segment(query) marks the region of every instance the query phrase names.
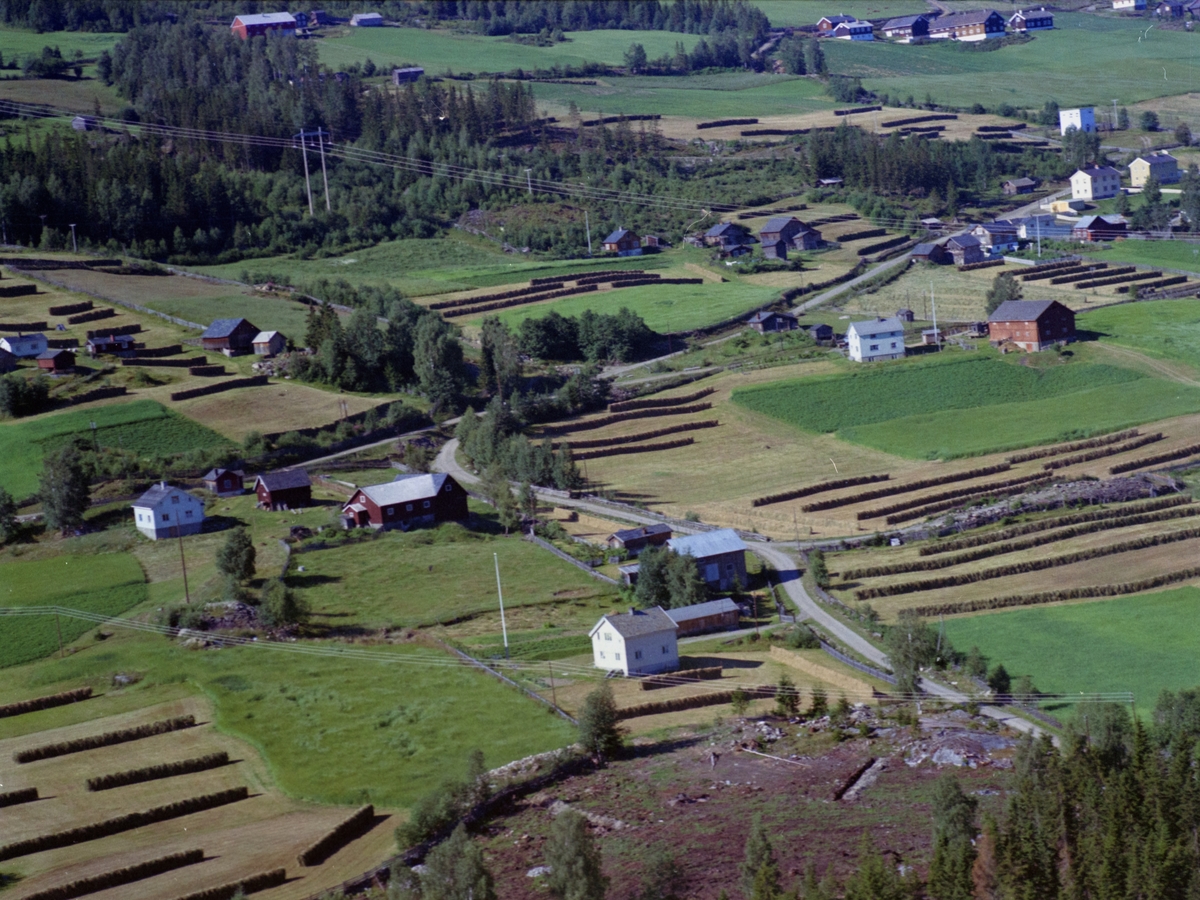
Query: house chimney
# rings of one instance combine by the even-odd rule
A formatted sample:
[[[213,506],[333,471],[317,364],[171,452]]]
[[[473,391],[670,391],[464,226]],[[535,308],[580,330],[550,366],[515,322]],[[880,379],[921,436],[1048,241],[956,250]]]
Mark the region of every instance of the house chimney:
[[[636,615],[638,611],[635,607],[630,607],[629,610],[629,615]]]

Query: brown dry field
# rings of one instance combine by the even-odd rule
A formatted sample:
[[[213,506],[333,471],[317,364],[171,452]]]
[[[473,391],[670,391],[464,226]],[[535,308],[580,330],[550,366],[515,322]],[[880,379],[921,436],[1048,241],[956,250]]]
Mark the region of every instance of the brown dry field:
[[[94,114],[96,103],[99,102],[101,113],[106,116],[116,116],[126,104],[116,93],[114,89],[91,77],[82,80],[68,79],[28,79],[8,78],[0,80],[0,98],[21,103],[48,105],[79,113]]]
[[[273,381],[268,386],[237,389],[210,396],[175,402],[155,394],[169,394],[169,389],[151,389],[139,392],[163,403],[178,411],[239,442],[250,432],[277,433],[329,424],[343,418],[339,403],[344,401],[352,416],[382,403],[383,399],[336,393],[292,381]]]
[[[267,900],[291,900],[324,890],[377,864],[392,850],[391,824],[381,814],[374,829],[320,866],[302,869],[294,857],[349,813],[347,808],[316,807],[290,800],[273,789],[267,766],[251,746],[214,730],[210,708],[204,700],[191,696],[110,716],[106,696],[78,705],[81,714],[100,713],[103,717],[60,728],[0,740],[0,758],[8,760],[16,750],[191,713],[203,724],[183,731],[18,766],[6,765],[5,788],[39,787],[40,801],[8,808],[0,824],[0,841],[5,843],[236,786],[248,785],[251,797],[240,802],[66,848],[19,857],[4,864],[6,870],[24,877],[10,892],[15,900],[47,887],[171,853],[198,848],[205,850],[205,862],[91,895],[102,900],[161,900],[282,866],[288,870],[289,883],[258,895]],[[219,769],[93,793],[86,790],[85,779],[94,775],[198,756],[224,748],[235,762]]]
[[[889,108],[880,111],[847,116],[835,116],[832,110],[820,111],[801,114],[759,117],[758,124],[697,130],[696,126],[706,119],[665,115],[659,122],[661,132],[666,137],[686,141],[700,137],[706,140],[734,140],[776,142],[782,140],[782,136],[740,137],[741,130],[766,129],[793,129],[823,127],[835,127],[845,123],[882,134],[888,134],[897,129],[881,126],[882,122],[931,114],[921,110]],[[958,119],[923,123],[917,125],[946,125],[941,137],[950,140],[969,140],[980,125],[1012,125],[1014,121],[993,115],[959,114]]]

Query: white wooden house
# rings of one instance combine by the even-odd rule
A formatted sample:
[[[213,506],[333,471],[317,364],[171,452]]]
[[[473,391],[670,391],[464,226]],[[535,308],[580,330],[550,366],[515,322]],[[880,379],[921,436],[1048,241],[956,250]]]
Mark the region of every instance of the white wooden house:
[[[607,671],[618,671],[627,676],[644,675],[676,670],[679,665],[677,641],[677,625],[659,606],[649,610],[630,609],[627,614],[611,614],[603,616],[590,633],[593,647],[594,666]]]
[[[902,323],[895,317],[891,317],[850,323],[847,332],[848,355],[853,361],[865,362],[897,359],[905,357],[904,331]]]
[[[148,489],[132,506],[135,516],[135,524],[138,530],[153,540],[183,536],[200,533],[205,516],[203,502],[180,488],[172,487],[164,481]]]

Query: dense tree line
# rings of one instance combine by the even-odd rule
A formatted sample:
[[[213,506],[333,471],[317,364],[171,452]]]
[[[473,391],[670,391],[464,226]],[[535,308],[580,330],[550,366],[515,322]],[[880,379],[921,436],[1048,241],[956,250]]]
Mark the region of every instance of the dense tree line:
[[[521,353],[543,360],[572,361],[576,360],[601,361],[627,361],[647,355],[660,335],[648,328],[642,318],[623,306],[616,314],[597,313],[588,309],[578,316],[565,317],[552,310],[543,317],[525,319],[519,327],[515,342]]]
[[[532,442],[521,432],[526,424],[516,413],[512,406],[497,395],[492,400],[482,416],[477,416],[471,407],[464,413],[455,433],[464,456],[478,471],[489,475],[491,481],[518,482],[554,487],[566,490],[581,487],[582,479],[567,444],[555,450],[549,437],[539,443]]]

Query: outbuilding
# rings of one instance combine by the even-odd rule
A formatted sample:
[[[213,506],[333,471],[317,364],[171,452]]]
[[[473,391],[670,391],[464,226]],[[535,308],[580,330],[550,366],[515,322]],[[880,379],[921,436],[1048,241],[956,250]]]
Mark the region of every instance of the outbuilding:
[[[832,341],[834,334],[832,326],[824,323],[818,323],[807,328],[807,332],[814,341],[820,344]]]
[[[929,14],[919,14],[889,19],[882,28],[885,37],[904,43],[910,42],[914,38],[923,38],[929,35]]]
[[[660,606],[647,610],[630,608],[627,614],[611,614],[603,616],[589,634],[592,642],[595,667],[611,672],[615,671],[627,676],[637,676],[672,671],[679,667],[676,624]]]
[[[75,354],[69,349],[47,349],[36,357],[38,367],[41,372],[57,376],[58,375],[73,374],[75,370]]]
[[[941,244],[931,242],[916,244],[911,253],[912,260],[939,264],[951,262],[951,257]]]
[[[636,256],[642,254],[641,242],[637,234],[627,229],[619,228],[604,239],[602,243],[602,249],[606,252],[615,253],[619,256]]]
[[[1006,24],[1004,18],[994,10],[981,9],[942,16],[929,23],[929,38],[934,39],[952,39],[964,42],[976,42],[1003,36],[1006,30]]]
[[[276,33],[295,35],[297,24],[295,17],[286,12],[274,12],[270,13],[246,14],[236,16],[231,25],[231,32],[244,40],[253,37]]]
[[[1075,317],[1073,311],[1056,300],[1017,300],[1003,302],[988,318],[989,341],[994,344],[1012,342],[1028,352],[1037,352],[1057,344],[1072,341],[1075,337]]]
[[[714,531],[674,538],[667,542],[667,546],[677,554],[692,556],[695,560],[701,576],[709,586],[722,590],[731,590],[736,583],[744,587],[748,584],[745,559],[746,545],[733,529],[723,529]]]
[[[148,489],[132,506],[137,529],[152,540],[192,535],[201,532],[204,519],[204,505],[200,500],[183,490],[162,482]]]
[[[417,82],[425,74],[425,70],[421,67],[405,67],[403,68],[394,68],[392,74],[392,81],[395,86],[399,86],[404,84]]]
[[[220,497],[226,497],[244,494],[244,472],[240,470],[234,470],[222,468],[213,468],[203,476],[204,485],[209,491]]]
[[[384,23],[383,16],[379,13],[372,12],[368,13],[361,13],[355,14],[351,17],[350,24],[353,27],[382,27]]]
[[[1124,217],[1117,215],[1100,216],[1092,215],[1083,217],[1073,226],[1071,233],[1072,238],[1081,242],[1092,242],[1112,240],[1122,237],[1127,233],[1128,223]]]
[[[1031,193],[1036,187],[1038,183],[1037,180],[1026,177],[1018,177],[1020,178],[1009,179],[1003,182],[1002,189],[1003,193],[1008,196],[1018,195]]]
[[[945,250],[950,256],[955,265],[968,265],[985,260],[985,253],[981,241],[975,236],[967,234],[954,236],[948,239],[945,245]]]
[[[627,529],[619,530],[608,536],[605,543],[609,549],[624,550],[631,556],[637,556],[647,547],[664,545],[672,536],[672,528],[664,523]]]
[[[89,356],[93,358],[101,354],[120,355],[129,355],[135,352],[135,339],[133,335],[125,334],[106,334],[102,335],[95,335],[86,341],[86,350]]]
[[[399,474],[393,481],[358,488],[343,506],[342,519],[344,527],[370,527],[376,529],[399,528],[406,532],[410,527],[431,525],[445,521],[462,521],[469,518],[466,492],[449,474]]]
[[[0,349],[6,350],[19,358],[35,358],[48,349],[48,342],[46,336],[40,333],[20,334],[13,336],[0,337]]]
[[[760,230],[759,237],[764,246],[764,255],[769,244],[782,242],[786,248],[794,250],[810,250],[819,248],[823,243],[821,233],[794,216],[778,216],[768,220]],[[786,253],[780,258],[786,258]]]
[[[204,350],[221,352],[228,356],[238,355],[252,351],[254,338],[260,334],[260,329],[244,318],[226,318],[214,320],[201,336],[201,345]]]
[[[1054,15],[1043,7],[1038,10],[1019,10],[1008,19],[1008,26],[1015,32],[1019,33],[1042,30],[1049,30],[1054,28]]]
[[[254,354],[268,357],[272,357],[281,353],[286,349],[287,339],[281,332],[274,331],[259,332],[253,339],[252,344]]]
[[[793,314],[767,311],[761,311],[756,313],[746,321],[749,326],[760,333],[792,331],[799,327],[797,319]]]
[[[0,374],[8,373],[14,371],[17,367],[17,357],[6,349],[0,348]]]
[[[677,626],[677,636],[682,637],[710,632],[737,629],[740,618],[740,611],[737,604],[731,598],[724,598],[706,602],[668,610],[667,614]]]
[[[311,505],[311,482],[307,471],[303,468],[291,468],[261,474],[256,478],[254,489],[257,496],[257,507],[274,511],[305,508]]]

